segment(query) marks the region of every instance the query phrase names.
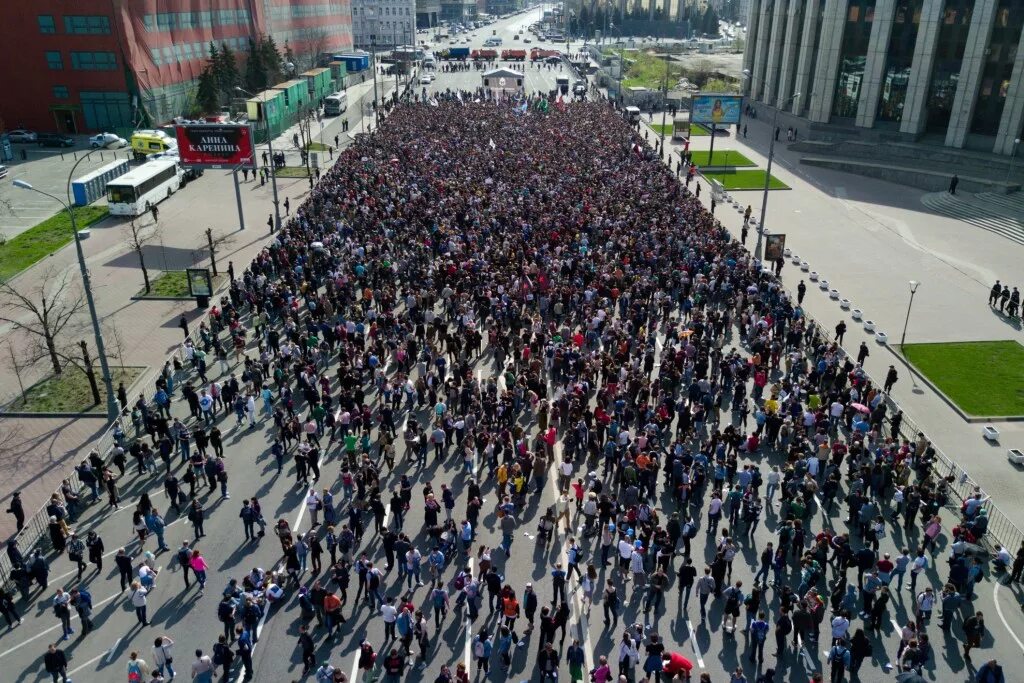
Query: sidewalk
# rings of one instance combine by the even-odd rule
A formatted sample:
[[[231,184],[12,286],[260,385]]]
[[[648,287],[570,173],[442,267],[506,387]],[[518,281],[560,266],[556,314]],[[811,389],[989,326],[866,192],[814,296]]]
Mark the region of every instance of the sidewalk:
[[[121,337],[122,365],[148,368],[133,387],[127,388],[130,402],[143,392],[150,398],[153,378],[183,338],[177,322],[183,313],[194,328],[205,314],[192,301],[136,300],[130,298],[144,288],[137,255],[128,248],[122,220],[109,219],[91,229],[91,235],[83,244],[109,357],[117,353],[116,335]],[[253,179],[241,184],[246,230],[239,231],[232,176],[229,170],[211,170],[160,205],[158,236],[143,248],[151,279],[162,270],[181,269],[195,264],[209,266],[204,229],[213,227],[215,235],[229,234],[234,237],[217,252],[218,271],[226,271],[231,260],[239,271],[271,241],[266,221],[273,211],[271,182],[262,187]],[[102,413],[92,417],[63,418],[42,416],[29,418],[0,417],[0,504],[5,510],[12,493],[20,490],[27,517],[33,515],[84,456],[106,425]],[[73,244],[68,245],[11,281],[18,291],[32,291],[44,282],[48,274],[69,273],[71,283],[81,283]],[[356,131],[363,116],[358,104],[368,91],[372,99],[373,82],[349,87],[350,107],[343,117],[325,118],[315,137],[332,145],[334,134],[341,134],[342,120],[349,120],[349,131]],[[288,198],[293,212],[309,191],[307,178],[278,178],[280,202]],[[86,340],[95,356],[87,313],[85,309],[69,326],[64,335],[68,341]],[[18,396],[18,382],[8,363],[0,363],[0,401],[7,402]],[[0,331],[16,350],[28,348],[33,340],[4,323]],[[26,388],[48,374],[45,361],[22,373]],[[15,531],[13,515],[0,515],[0,538]],[[285,131],[274,144],[291,148],[291,135],[298,128]],[[328,168],[338,157],[337,149],[333,157],[322,153],[321,164]],[[145,225],[153,225],[151,216],[138,218]]]
[[[858,308],[897,344],[902,332],[909,299],[908,280],[923,282],[916,295],[907,331],[908,343],[1022,338],[1022,333],[991,314],[985,303],[992,281],[1018,273],[1024,247],[946,216],[932,214],[920,203],[924,191],[848,174],[799,166],[799,154],[786,150],[784,129],[775,148],[773,174],[793,189],[769,192],[766,231],[787,233],[786,245]],[[804,309],[828,331],[842,318],[849,326],[843,346],[854,355],[863,340],[871,352],[864,365],[871,376],[881,381],[891,363],[901,376],[891,396],[946,456],[958,462],[1012,520],[1024,527],[1024,502],[1017,492],[1019,472],[1006,461],[1006,449],[1024,445],[1024,422],[1000,422],[1001,444],[992,444],[981,438],[982,424],[969,424],[920,380],[915,390],[911,372],[896,353],[878,342],[787,258],[781,279],[793,293],[802,279],[808,288]],[[738,149],[762,168],[766,168],[771,123],[748,119],[748,138],[718,137],[715,150]],[[719,205],[716,215],[738,239],[743,215],[728,205]],[[762,191],[733,191],[741,206],[752,205],[754,218],[760,218]],[[710,137],[693,137],[690,150],[707,150]],[[702,179],[702,200],[710,207],[710,186]],[[753,251],[758,234],[751,229],[746,246]],[[669,145],[676,158],[682,145]]]

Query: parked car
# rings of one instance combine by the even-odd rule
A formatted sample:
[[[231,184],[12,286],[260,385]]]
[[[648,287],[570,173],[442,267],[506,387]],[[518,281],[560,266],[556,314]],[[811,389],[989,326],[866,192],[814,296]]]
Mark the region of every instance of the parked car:
[[[37,136],[35,132],[25,129],[16,129],[8,132],[8,136],[11,142],[20,143],[27,143],[36,142]]]
[[[69,135],[60,133],[39,133],[36,137],[36,143],[41,147],[72,147],[76,144],[73,137]]]
[[[431,78],[427,75],[425,75],[420,77],[419,82],[422,85],[427,85],[431,83]]]
[[[120,149],[128,146],[129,142],[125,139],[112,133],[101,133],[89,138],[90,147],[95,148],[103,147],[113,149]]]
[[[8,174],[8,168],[4,165],[0,165],[0,179],[5,178]]]

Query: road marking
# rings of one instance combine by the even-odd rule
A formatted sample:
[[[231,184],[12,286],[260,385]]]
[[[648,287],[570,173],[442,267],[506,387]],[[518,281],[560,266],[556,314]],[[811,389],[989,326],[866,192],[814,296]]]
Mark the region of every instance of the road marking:
[[[106,653],[109,661],[112,661],[112,656],[113,656],[118,645],[121,641],[123,639],[119,637],[113,644],[108,652]]]
[[[1,653],[0,654],[0,659],[15,652],[30,643],[35,641],[44,636],[48,633],[61,628],[61,623],[56,624],[47,628],[35,635]],[[94,609],[106,604],[123,595],[119,592],[94,604]],[[78,618],[77,611],[69,617],[72,621]]]
[[[252,648],[252,654],[254,657],[258,644],[258,639],[263,630],[271,608],[268,604],[264,609],[256,628],[256,635]],[[305,497],[303,497],[299,504],[299,510],[295,522],[292,527],[293,531],[297,532],[301,526],[302,520],[306,513],[307,509],[305,502]],[[321,453],[318,463],[318,467],[323,467],[326,456],[326,448]],[[242,683],[244,676],[244,667],[242,667],[236,679],[236,683]],[[283,565],[284,561],[283,559],[277,562],[272,570],[276,574]],[[355,680],[354,677],[349,680]]]
[[[1008,623],[1004,615],[998,599],[998,593],[1001,582],[997,579],[993,581],[993,599],[998,617],[1003,624],[1009,634],[1021,649],[1024,650],[1024,644]]]
[[[361,648],[362,647],[358,648],[354,657],[351,669],[349,680],[353,682],[357,681],[358,666],[361,652]]]
[[[696,658],[697,664],[700,668],[704,668],[705,666],[704,662],[697,638],[691,620],[687,617],[685,622],[690,634],[690,638]]]
[[[472,625],[468,615],[468,599],[467,602],[467,613],[464,622],[465,633],[464,656],[464,662],[467,674],[471,675],[472,653],[472,640],[473,636],[472,629]],[[468,561],[467,565],[469,569],[469,574],[472,575],[473,567],[475,558],[471,556]]]

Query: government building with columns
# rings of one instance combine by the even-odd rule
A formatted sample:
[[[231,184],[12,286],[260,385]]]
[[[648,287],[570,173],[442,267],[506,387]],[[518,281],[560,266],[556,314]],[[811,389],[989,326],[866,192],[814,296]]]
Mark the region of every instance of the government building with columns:
[[[745,77],[742,87],[750,105],[782,106],[784,126],[797,126],[802,138],[837,140],[848,139],[908,141],[1010,155],[1024,127],[1024,50],[1019,49],[1024,25],[1024,0],[750,0],[744,61]]]

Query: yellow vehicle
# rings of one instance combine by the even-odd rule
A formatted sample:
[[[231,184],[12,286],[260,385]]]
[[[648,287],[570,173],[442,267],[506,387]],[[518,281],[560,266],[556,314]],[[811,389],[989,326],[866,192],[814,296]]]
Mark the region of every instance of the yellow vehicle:
[[[177,143],[175,139],[163,131],[157,130],[136,130],[131,137],[131,145],[136,161],[144,159],[147,155],[177,150]]]

